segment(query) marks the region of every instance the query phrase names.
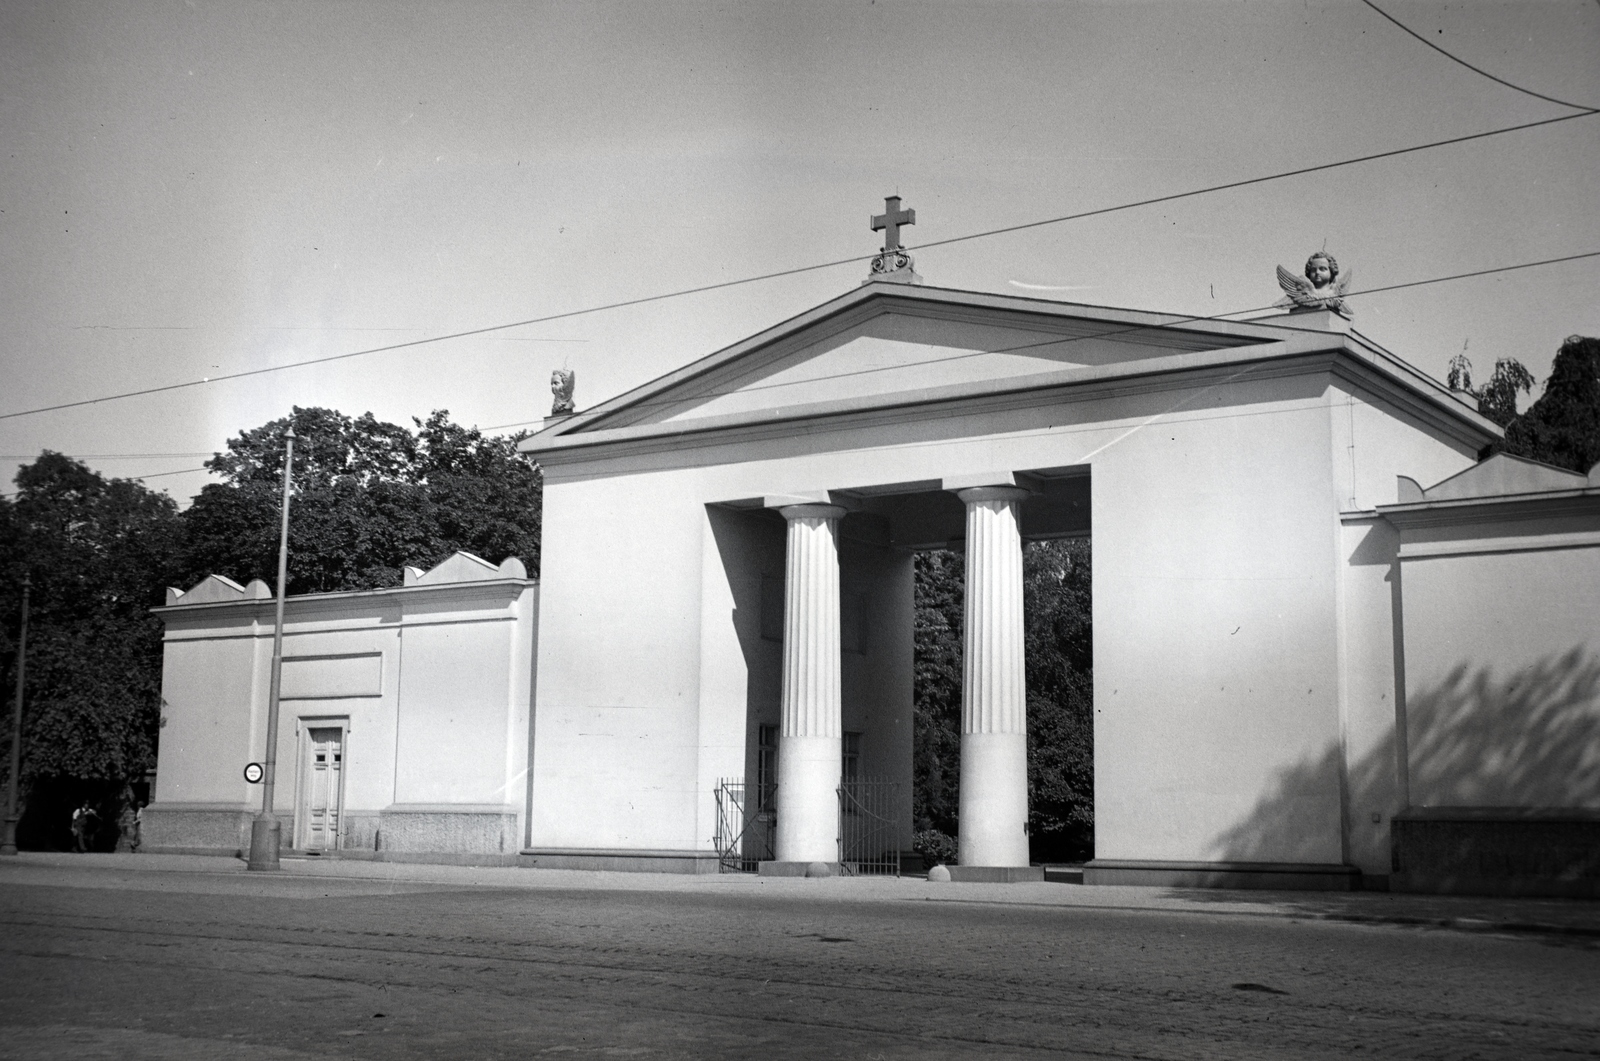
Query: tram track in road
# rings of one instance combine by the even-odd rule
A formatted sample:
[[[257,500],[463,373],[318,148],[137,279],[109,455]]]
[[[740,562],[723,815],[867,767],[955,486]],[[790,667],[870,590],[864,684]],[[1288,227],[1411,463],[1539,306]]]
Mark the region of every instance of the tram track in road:
[[[1429,1046],[1482,1047],[1484,1057],[1580,1056],[1594,1025],[1530,1019],[1490,1007],[1477,1013],[1340,990],[1329,983],[1320,994],[1268,974],[1283,996],[1202,967],[1153,973],[1149,962],[1106,968],[1120,950],[1100,945],[1083,956],[1018,969],[1023,947],[1060,949],[1095,921],[1092,915],[1016,911],[920,916],[915,923],[868,910],[820,911],[813,905],[744,903],[728,915],[745,921],[728,929],[704,903],[663,903],[651,898],[473,892],[272,903],[279,920],[263,921],[257,906],[212,896],[210,918],[191,901],[181,916],[145,905],[140,917],[72,908],[72,902],[16,902],[17,890],[0,888],[0,949],[10,966],[68,963],[193,983],[242,977],[278,995],[329,985],[406,995],[423,1010],[464,995],[509,1009],[531,998],[577,1006],[599,1006],[616,1021],[683,1019],[745,1023],[788,1036],[842,1038],[884,1036],[954,1051],[991,1049],[1113,1057],[1165,1057],[1178,1042],[1236,1057],[1259,1056],[1347,1056],[1382,1043],[1391,1056],[1453,1056]],[[1325,945],[1349,946],[1406,930],[1276,923],[1258,929],[1278,937],[1297,930]],[[1148,945],[1220,920],[1195,916],[1191,922],[1146,918]],[[918,960],[941,934],[951,941],[939,960]],[[473,932],[427,931],[428,922],[468,923]],[[746,938],[765,919],[763,936]],[[1496,940],[1492,946],[1538,947]],[[328,924],[330,914],[356,923]],[[1135,932],[1125,952],[1137,955]]]

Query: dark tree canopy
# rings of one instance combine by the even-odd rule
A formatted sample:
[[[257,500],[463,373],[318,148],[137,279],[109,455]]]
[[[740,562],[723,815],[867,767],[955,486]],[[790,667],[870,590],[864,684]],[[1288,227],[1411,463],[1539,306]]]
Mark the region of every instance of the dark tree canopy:
[[[936,830],[948,836],[957,836],[963,659],[964,568],[962,555],[944,550],[915,554],[913,817],[916,831]]]
[[[290,539],[289,593],[375,588],[400,584],[404,565],[428,567],[461,549],[495,561],[515,555],[537,575],[542,482],[538,468],[515,453],[521,435],[494,438],[450,422],[445,411],[436,411],[414,431],[366,415],[356,418],[321,408],[295,409],[292,415],[229,439],[228,450],[207,464],[227,482],[205,486],[183,518],[186,535],[182,564],[186,586],[213,572],[236,579],[275,582],[282,466],[286,432],[292,423],[296,435]]]
[[[1556,355],[1542,396],[1507,427],[1505,451],[1584,473],[1600,461],[1600,338],[1572,336],[1563,343]]]
[[[77,461],[49,450],[17,473],[18,494],[14,501],[0,500],[0,551],[5,568],[0,586],[0,649],[4,654],[4,692],[9,726],[15,677],[16,641],[23,575],[32,580],[22,779],[25,785],[42,777],[63,776],[113,783],[135,780],[153,766],[160,715],[161,623],[148,613],[160,598],[180,535],[178,511],[170,498],[129,480],[106,479]]]
[[[1068,861],[1093,856],[1093,661],[1090,544],[1088,538],[1032,543],[1024,550],[1024,588],[1025,644],[1028,699],[1029,844],[1036,861]]]

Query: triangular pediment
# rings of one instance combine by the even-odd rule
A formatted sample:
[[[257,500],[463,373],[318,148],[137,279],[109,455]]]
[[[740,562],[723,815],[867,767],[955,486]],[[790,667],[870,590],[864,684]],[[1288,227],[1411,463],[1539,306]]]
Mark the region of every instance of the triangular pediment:
[[[1467,408],[1439,384],[1360,335],[1281,321],[1232,321],[874,281],[592,408],[552,417],[518,449],[544,463],[613,446],[677,447],[686,438],[730,437],[735,432],[804,434],[811,424],[861,422],[886,416],[902,420],[1001,403],[1054,401],[1071,392],[1094,394],[1127,382],[1142,387],[1219,372],[1236,374],[1258,364],[1268,371],[1322,372],[1332,363],[1474,446],[1497,438],[1491,423]]]
[[[713,355],[589,413],[561,429],[561,434],[647,425],[666,425],[764,414],[772,410],[827,406],[842,401],[892,400],[895,395],[1013,379],[1021,386],[1030,379],[1076,368],[1101,367],[1188,352],[1254,344],[1263,340],[1215,329],[1172,327],[1154,315],[1069,307],[1062,304],[995,297],[979,303],[949,299],[944,291],[900,290],[847,297]]]
[[[1421,492],[1419,500],[1431,501],[1476,499],[1564,490],[1583,489],[1589,485],[1588,478],[1582,474],[1533,460],[1501,452]]]

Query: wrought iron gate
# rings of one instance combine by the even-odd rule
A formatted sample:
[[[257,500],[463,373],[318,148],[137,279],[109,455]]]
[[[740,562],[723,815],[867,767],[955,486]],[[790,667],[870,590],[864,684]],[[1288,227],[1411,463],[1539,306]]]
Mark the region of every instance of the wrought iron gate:
[[[900,875],[900,860],[898,821],[900,784],[896,782],[864,779],[848,779],[839,787],[839,857],[843,875]]]
[[[839,862],[844,876],[881,875],[897,876],[901,871],[897,814],[900,810],[900,786],[898,782],[850,779],[842,782],[837,792],[839,803]],[[775,812],[769,808],[750,808],[747,799],[748,785],[741,779],[721,778],[716,791],[717,821],[714,842],[721,872],[757,872],[760,862],[775,859]]]
[[[721,872],[756,872],[760,862],[774,858],[775,814],[769,809],[747,807],[746,785],[743,780],[725,778],[720,780],[716,793],[717,823],[714,841]]]

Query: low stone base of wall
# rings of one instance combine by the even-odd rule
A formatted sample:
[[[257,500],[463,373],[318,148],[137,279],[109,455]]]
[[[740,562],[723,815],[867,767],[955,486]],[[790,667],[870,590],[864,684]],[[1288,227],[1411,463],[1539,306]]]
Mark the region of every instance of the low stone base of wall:
[[[1043,866],[1016,867],[996,866],[973,866],[951,865],[946,867],[950,874],[950,879],[955,882],[1012,883],[1043,881],[1045,878]]]
[[[824,878],[841,876],[841,863],[816,861],[812,862],[767,860],[759,862],[757,875],[765,877],[804,877]]]
[[[242,804],[193,803],[167,803],[155,802],[143,809],[141,831],[141,852],[180,854],[210,854],[235,856],[248,849],[251,823],[258,810]],[[285,830],[291,824],[285,819]]]
[[[379,860],[422,862],[420,856],[507,856],[507,862],[477,862],[457,864],[514,864],[519,850],[516,807],[501,805],[395,804],[379,812],[373,843]]]
[[[1410,810],[1395,816],[1390,827],[1394,868],[1389,881],[1394,891],[1444,894],[1600,898],[1600,810],[1531,810],[1492,808],[1428,808]]]
[[[1357,867],[1333,864],[1263,863],[1095,859],[1085,864],[1082,877],[1084,885],[1133,885],[1175,887],[1341,891],[1361,890],[1361,871]]]
[[[492,853],[404,852],[380,851],[373,854],[373,860],[391,863],[443,865],[471,867],[516,867],[522,865],[518,853],[503,854]]]
[[[371,852],[375,851],[381,825],[381,812],[368,810],[345,810],[340,831],[340,849]]]
[[[715,851],[627,849],[527,848],[521,851],[518,865],[542,868],[687,874],[714,874],[720,871],[718,856]]]

